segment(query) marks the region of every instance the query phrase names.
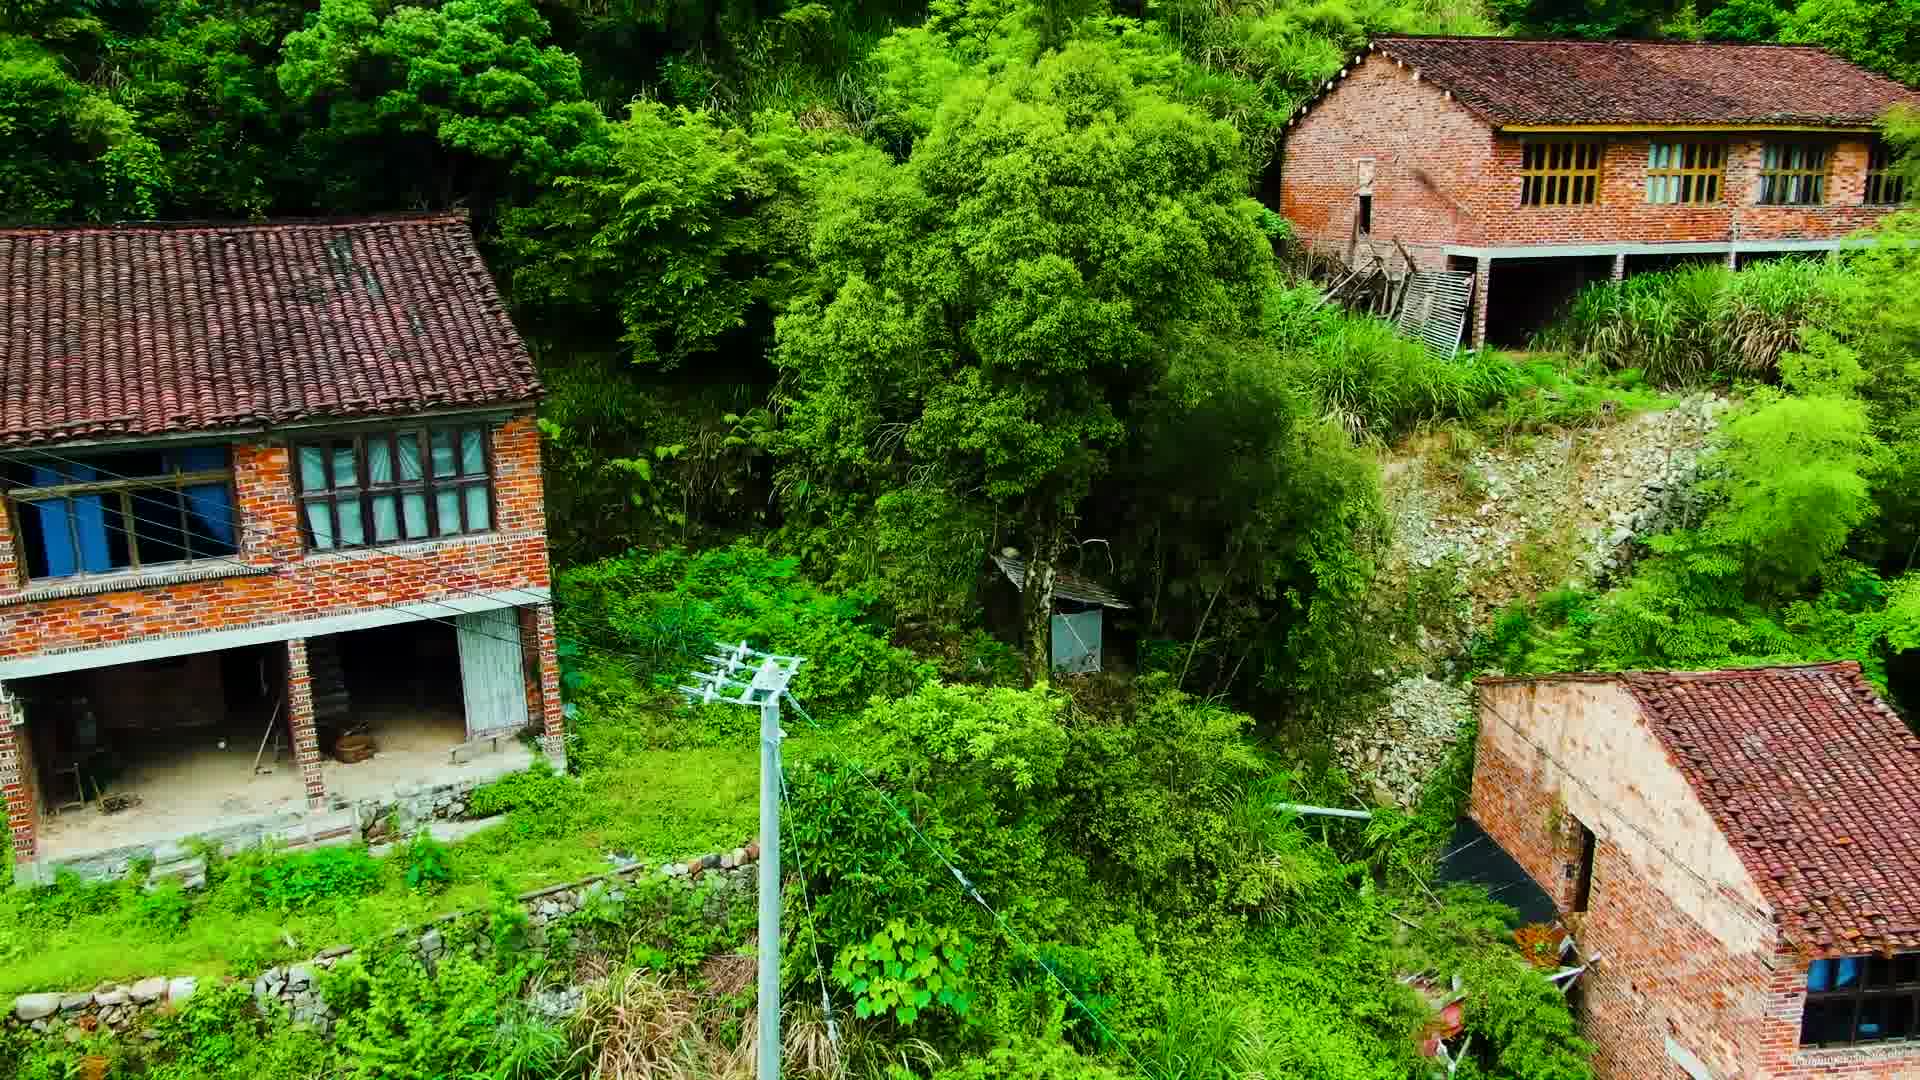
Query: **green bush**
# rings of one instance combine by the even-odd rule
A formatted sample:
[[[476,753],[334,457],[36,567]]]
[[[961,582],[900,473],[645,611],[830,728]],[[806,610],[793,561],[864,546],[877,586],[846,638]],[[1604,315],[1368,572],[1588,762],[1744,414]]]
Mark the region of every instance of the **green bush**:
[[[434,838],[430,832],[423,828],[415,833],[408,846],[405,879],[409,888],[419,891],[438,892],[451,882],[453,875],[448,847]]]
[[[379,884],[380,867],[363,846],[332,847],[269,859],[258,870],[254,880],[257,898],[266,905],[284,910],[304,908],[319,901],[359,897],[373,892]]]
[[[510,826],[522,836],[559,836],[566,831],[572,819],[579,793],[578,784],[558,772],[543,758],[537,760],[526,770],[508,775],[474,790],[468,797],[468,811],[479,818],[508,813]]]
[[[432,974],[407,952],[390,955],[368,970],[356,962],[342,965],[324,981],[328,1002],[346,1008],[335,1037],[348,1076],[357,1080],[443,1080],[450,1077],[483,1077],[494,1080],[553,1076],[566,1056],[565,1040],[526,1014],[517,998],[529,970],[496,972],[462,949],[445,953]]]
[[[777,557],[760,547],[745,544],[693,554],[678,550],[606,559],[563,572],[557,583],[562,631],[601,654],[604,666],[586,669],[589,680],[615,666],[658,691],[670,691],[684,682],[689,671],[705,666],[714,646],[747,642],[752,648],[809,657],[793,688],[815,716],[830,717],[860,708],[874,695],[904,694],[931,677],[932,665],[889,643],[884,629],[869,619],[867,598],[858,592],[831,595],[799,575],[797,559]]]
[[[1318,297],[1312,290],[1298,289],[1277,292],[1269,310],[1266,331],[1270,343],[1280,352],[1284,369],[1295,388],[1357,438],[1390,439],[1423,422],[1470,416],[1524,386],[1524,376],[1503,358],[1489,354],[1469,354],[1450,360],[1435,360],[1420,343],[1401,336],[1389,322],[1328,307],[1311,307]]]

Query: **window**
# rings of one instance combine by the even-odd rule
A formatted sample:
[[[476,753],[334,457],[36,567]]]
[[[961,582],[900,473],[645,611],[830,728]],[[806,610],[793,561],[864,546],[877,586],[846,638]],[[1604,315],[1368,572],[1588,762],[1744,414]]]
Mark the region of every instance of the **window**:
[[[1700,205],[1716,203],[1720,198],[1725,158],[1725,146],[1717,143],[1656,143],[1650,143],[1646,187],[1649,204],[1677,204]]]
[[[231,492],[231,466],[228,448],[215,446],[83,455],[25,453],[0,476],[29,580],[67,578],[232,557],[236,552],[236,521]]]
[[[1819,144],[1795,143],[1791,144],[1768,144],[1763,151],[1758,202],[1763,205],[1818,205],[1824,202],[1828,147]]]
[[[1840,1046],[1913,1039],[1920,1030],[1920,953],[1815,959],[1810,966],[1801,1038],[1801,1045]]]
[[[1356,213],[1357,230],[1360,235],[1367,235],[1371,233],[1372,197],[1369,193],[1357,196],[1358,202]]]
[[[1521,206],[1539,206],[1593,204],[1598,202],[1599,182],[1604,143],[1589,141],[1560,141],[1556,142],[1531,142],[1523,145]]]
[[[1570,911],[1583,912],[1588,910],[1590,900],[1597,843],[1596,835],[1582,823],[1575,823],[1579,825],[1581,840],[1581,852],[1576,874],[1574,891]]]
[[[1893,155],[1890,147],[1877,140],[1870,147],[1864,199],[1865,204],[1891,205],[1904,202],[1904,178],[1893,170]]]
[[[490,458],[486,428],[479,426],[449,426],[342,436],[295,444],[294,471],[300,499],[303,532],[310,550],[362,547],[487,531],[492,523]]]

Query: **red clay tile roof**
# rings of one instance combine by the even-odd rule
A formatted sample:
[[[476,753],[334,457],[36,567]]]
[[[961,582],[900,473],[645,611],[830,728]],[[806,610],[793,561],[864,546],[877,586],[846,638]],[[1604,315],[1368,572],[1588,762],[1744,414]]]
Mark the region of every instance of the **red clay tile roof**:
[[[156,224],[0,230],[0,446],[90,437],[128,436],[531,401],[541,393],[533,364],[482,262],[463,213],[389,218],[253,225]]]
[[[1646,719],[1771,902],[1785,940],[1818,952],[1841,953],[1920,948],[1920,741],[1865,681],[1857,664],[1847,663],[1695,673],[1631,673],[1618,676],[1640,704]]]
[[[1371,47],[1408,66],[1496,125],[1573,124],[1771,124],[1869,126],[1895,102],[1920,103],[1920,97],[1896,81],[1866,71],[1817,47],[1683,42],[1536,40],[1487,38],[1388,36],[1375,39]]]

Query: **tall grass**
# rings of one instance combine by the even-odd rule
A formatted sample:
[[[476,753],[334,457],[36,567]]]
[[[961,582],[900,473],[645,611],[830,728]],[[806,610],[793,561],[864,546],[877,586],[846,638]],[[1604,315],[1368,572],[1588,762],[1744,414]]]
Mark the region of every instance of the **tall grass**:
[[[1577,297],[1566,315],[1536,336],[1535,347],[1597,361],[1613,369],[1638,368],[1656,382],[1668,385],[1698,383],[1721,377],[1772,378],[1781,354],[1794,346],[1800,327],[1812,320],[1843,270],[1829,259],[1786,258],[1761,263],[1737,272],[1716,263],[1655,272],[1590,287]]]
[[[1419,343],[1400,337],[1389,322],[1322,308],[1308,315],[1291,314],[1283,318],[1284,325],[1271,327],[1292,383],[1357,439],[1391,439],[1422,422],[1470,416],[1517,391],[1526,381],[1524,374],[1504,358],[1479,353],[1452,360],[1434,360]]]

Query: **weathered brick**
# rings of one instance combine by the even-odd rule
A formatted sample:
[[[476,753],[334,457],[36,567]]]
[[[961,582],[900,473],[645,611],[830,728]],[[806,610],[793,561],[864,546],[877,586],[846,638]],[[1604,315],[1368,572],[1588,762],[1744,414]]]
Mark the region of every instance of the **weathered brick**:
[[[245,436],[232,447],[239,551],[231,561],[271,572],[264,575],[224,578],[49,600],[23,600],[28,584],[16,555],[8,515],[0,512],[0,659],[82,650],[123,642],[274,624],[516,589],[546,588],[550,583],[538,433],[530,414],[520,414],[492,429],[491,446],[496,473],[496,531],[487,534],[352,552],[307,554],[303,549],[286,445]],[[551,607],[529,596],[521,614],[528,669],[529,716],[537,719],[550,746],[557,746],[563,725]],[[30,859],[34,848],[33,775],[23,731],[14,730],[0,705],[0,762],[17,761],[18,780],[5,784],[16,854]],[[310,802],[324,805],[303,640],[288,641],[294,743]]]
[[[1666,1051],[1670,1037],[1722,1077],[1750,1080],[1807,1080],[1812,1077],[1889,1078],[1920,1076],[1920,1048],[1909,1043],[1855,1050],[1802,1049],[1798,1042],[1810,953],[1785,944],[1775,926],[1767,899],[1640,711],[1640,705],[1622,684],[1597,677],[1546,678],[1480,686],[1480,726],[1469,814],[1565,912],[1574,898],[1583,824],[1597,836],[1587,912],[1564,914],[1584,956],[1594,958],[1578,992],[1583,1033],[1595,1046],[1596,1074],[1603,1080],[1685,1076]]]

